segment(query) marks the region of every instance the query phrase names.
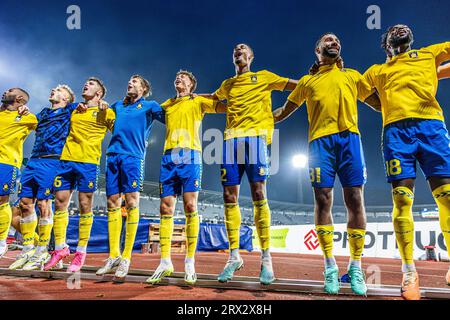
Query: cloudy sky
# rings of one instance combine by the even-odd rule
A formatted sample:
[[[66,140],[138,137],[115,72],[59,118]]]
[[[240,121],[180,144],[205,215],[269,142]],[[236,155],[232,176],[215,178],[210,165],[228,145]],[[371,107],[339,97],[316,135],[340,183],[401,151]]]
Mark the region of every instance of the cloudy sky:
[[[381,32],[392,24],[405,23],[411,26],[416,37],[415,48],[450,40],[450,29],[448,25],[449,1],[432,0],[426,3],[422,1],[268,1],[177,1],[171,0],[133,1],[15,1],[3,0],[0,15],[0,91],[15,86],[22,86],[31,93],[30,107],[35,113],[48,104],[47,99],[50,89],[58,83],[68,83],[80,98],[81,88],[86,78],[93,75],[103,79],[108,89],[107,101],[112,102],[123,97],[129,76],[138,72],[151,81],[154,93],[152,99],[161,102],[174,95],[173,78],[178,69],[188,69],[195,73],[199,82],[197,92],[214,92],[223,80],[234,75],[231,56],[233,45],[242,42],[250,44],[255,52],[254,71],[266,69],[283,76],[297,79],[306,73],[315,58],[313,51],[314,43],[321,34],[332,31],[340,37],[343,47],[342,54],[348,67],[364,72],[371,64],[384,62],[384,55],[379,46]],[[291,159],[294,154],[307,151],[307,111],[302,108],[280,126],[280,170],[269,179],[269,197],[275,200],[295,202],[298,198],[297,187],[300,175],[307,181],[307,171],[293,172]],[[369,179],[366,189],[367,205],[391,204],[389,186],[385,182],[382,156],[380,147],[381,116],[360,104],[360,125],[367,163]],[[156,123],[147,155],[146,178],[157,182],[165,128]],[[219,165],[204,165],[203,188],[221,191]],[[381,30],[369,30],[366,26],[367,6],[377,4],[381,10]],[[66,25],[67,6],[77,4],[81,10],[81,30],[69,30]],[[440,82],[438,98],[447,115],[450,102],[450,80]],[[416,203],[433,203],[421,173],[419,173]],[[221,115],[207,115],[202,129],[216,128],[222,131],[225,125],[225,118]],[[287,93],[273,93],[273,106],[277,107],[284,103]],[[312,203],[310,187],[305,181],[305,201]],[[25,157],[29,156],[34,137],[26,140]],[[248,184],[244,182],[242,192],[248,195]],[[336,204],[342,203],[341,194],[337,191]],[[110,139],[107,135],[104,148]]]

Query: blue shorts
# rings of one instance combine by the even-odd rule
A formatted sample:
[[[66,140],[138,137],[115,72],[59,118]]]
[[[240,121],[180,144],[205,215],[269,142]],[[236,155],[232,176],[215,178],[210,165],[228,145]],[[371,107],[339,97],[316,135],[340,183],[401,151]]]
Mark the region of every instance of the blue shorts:
[[[60,168],[60,159],[44,158],[31,158],[23,172],[19,186],[19,198],[36,198],[39,200],[46,200],[52,198],[53,190],[53,185],[55,174]]]
[[[336,174],[337,174],[343,187],[352,187],[361,186],[366,183],[366,168],[360,135],[349,131],[342,132],[322,137],[311,141],[309,145],[309,161],[310,179],[313,187],[318,188],[333,188]]]
[[[450,177],[450,138],[444,122],[437,120],[411,119],[393,123],[386,126],[383,131],[383,143],[382,147],[384,156],[387,180],[390,184],[393,181],[412,178],[416,178],[416,161],[418,161],[421,169],[427,179],[431,177]]]
[[[134,156],[119,154],[108,154],[106,161],[106,195],[109,196],[122,193],[142,192],[143,190],[144,172],[145,160]]]
[[[12,194],[15,192],[16,185],[16,181],[20,174],[20,172],[18,168],[12,165],[11,165],[0,163],[0,196],[4,196]]]
[[[160,197],[179,195],[183,192],[197,192],[201,190],[202,162],[202,157],[201,152],[189,149],[178,149],[167,150],[164,154],[161,161],[160,176],[159,182],[160,186]]]
[[[86,163],[67,161],[62,160],[60,164],[60,168],[56,173],[53,186],[55,191],[68,190],[77,190],[80,192],[89,193],[93,192],[97,190],[98,175],[100,170],[98,165],[89,163]]]
[[[225,140],[223,144],[223,158],[221,166],[221,180],[223,186],[229,186],[240,185],[243,174],[246,172],[248,180],[252,182],[266,181],[269,176],[269,171],[268,148],[266,140],[264,137],[239,137],[241,138],[236,138]]]

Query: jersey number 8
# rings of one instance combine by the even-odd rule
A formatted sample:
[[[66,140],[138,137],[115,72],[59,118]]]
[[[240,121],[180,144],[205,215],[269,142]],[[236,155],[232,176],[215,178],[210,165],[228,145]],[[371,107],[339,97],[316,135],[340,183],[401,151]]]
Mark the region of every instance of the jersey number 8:
[[[399,175],[402,171],[400,160],[396,159],[393,159],[389,161],[386,161],[385,165],[386,167],[386,172],[388,176],[397,175]]]

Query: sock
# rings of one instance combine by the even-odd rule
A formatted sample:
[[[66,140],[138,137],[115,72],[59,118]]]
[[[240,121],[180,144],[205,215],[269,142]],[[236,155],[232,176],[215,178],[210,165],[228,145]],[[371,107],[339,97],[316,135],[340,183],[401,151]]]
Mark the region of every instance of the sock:
[[[254,219],[257,232],[260,244],[261,250],[269,249],[270,245],[270,234],[271,214],[267,199],[259,201],[253,201],[254,211]]]
[[[48,218],[41,218],[39,219],[38,230],[39,233],[38,238],[38,246],[47,248],[46,247],[48,246],[50,240],[52,228],[53,226],[53,218],[52,217]],[[33,241],[35,240],[34,238]]]
[[[195,264],[195,260],[194,257],[186,257],[185,260],[185,264]]]
[[[35,212],[32,213],[32,214],[20,220],[20,226],[23,238],[23,241],[24,251],[27,251],[33,248],[34,248],[34,235],[36,230],[37,224],[37,216]]]
[[[160,262],[160,266],[164,267],[168,267],[172,265],[172,263],[170,257],[168,258],[161,258]]]
[[[161,215],[160,222],[160,240],[161,258],[164,259],[170,259],[171,251],[171,242],[173,230],[174,223],[173,220],[173,215]]]
[[[262,250],[261,253],[261,259],[264,260],[269,260],[271,259],[271,255],[270,254],[269,249],[264,249],[266,250]]]
[[[450,184],[446,184],[437,188],[433,191],[433,195],[437,204],[439,211],[439,216],[440,226],[443,234],[449,257],[450,257]]]
[[[365,241],[365,236],[366,230],[362,229],[347,228],[347,236],[350,249],[350,261],[349,266],[361,267],[361,259]]]
[[[54,223],[53,228],[55,239],[55,250],[59,250],[63,249],[66,245],[66,236],[68,223],[69,221],[68,213],[67,209],[62,211],[55,211],[54,216]]]
[[[135,207],[137,208],[131,208],[127,210],[128,212],[126,222],[126,231],[125,244],[123,253],[122,257],[126,259],[131,259],[131,256],[134,244],[138,226],[140,214],[139,213],[139,208]]]
[[[11,208],[9,203],[5,203],[5,204],[0,205],[0,240],[6,240],[8,235],[9,230],[11,223],[12,217],[12,213]]]
[[[94,213],[90,212],[88,213],[80,214],[79,223],[79,239],[78,244],[77,251],[82,252],[86,252],[86,250],[90,236],[90,234],[93,222],[93,214]]]
[[[190,258],[194,257],[197,246],[198,237],[200,224],[199,220],[198,211],[190,213],[186,213],[186,236],[187,252],[186,257]]]
[[[234,203],[225,203],[225,222],[227,234],[229,242],[229,246],[230,250],[235,249],[239,249],[240,245],[239,241],[240,239],[241,212],[238,204]]]
[[[395,233],[400,255],[402,259],[403,264],[413,266],[414,264],[413,256],[414,240],[414,224],[412,210],[414,195],[410,189],[406,187],[397,187],[392,192],[394,206],[392,215],[394,228]]]
[[[327,268],[332,267],[336,265],[335,259],[333,255],[333,247],[334,225],[316,225],[316,231],[318,238],[318,240],[324,256],[324,263]]]
[[[122,219],[121,208],[112,208],[108,210],[108,229],[109,241],[110,257],[113,258],[120,256],[120,242],[122,226]]]

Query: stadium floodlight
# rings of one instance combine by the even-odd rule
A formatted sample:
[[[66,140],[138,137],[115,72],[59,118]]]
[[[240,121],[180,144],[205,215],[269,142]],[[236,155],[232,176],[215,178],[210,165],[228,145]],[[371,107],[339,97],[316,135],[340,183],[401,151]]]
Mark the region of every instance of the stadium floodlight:
[[[307,156],[303,154],[296,154],[298,155],[294,155],[292,159],[292,163],[294,168],[304,168],[307,166],[308,160]]]

